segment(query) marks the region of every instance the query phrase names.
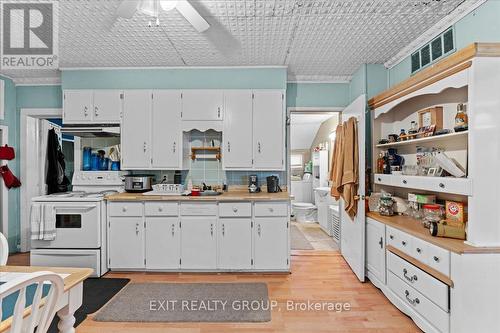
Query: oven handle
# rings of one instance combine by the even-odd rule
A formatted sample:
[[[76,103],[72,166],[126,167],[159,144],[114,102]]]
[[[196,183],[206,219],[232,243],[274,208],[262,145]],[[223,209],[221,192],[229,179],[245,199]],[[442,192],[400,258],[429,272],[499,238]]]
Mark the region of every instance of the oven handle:
[[[98,207],[95,205],[87,205],[85,206],[54,206],[54,208],[56,211],[67,210],[78,210],[84,212],[86,212],[92,209],[94,209]]]

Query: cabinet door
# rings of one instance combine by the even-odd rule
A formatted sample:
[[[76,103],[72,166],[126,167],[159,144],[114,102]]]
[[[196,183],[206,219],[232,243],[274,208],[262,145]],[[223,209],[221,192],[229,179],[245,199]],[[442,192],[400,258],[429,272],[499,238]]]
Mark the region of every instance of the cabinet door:
[[[255,218],[254,231],[254,269],[261,270],[283,270],[288,269],[289,264],[288,249],[289,245],[288,240],[288,222],[287,218],[281,217],[264,217],[260,218]]]
[[[366,226],[366,268],[381,282],[385,284],[386,276],[386,267],[385,260],[386,256],[385,243],[385,225],[372,219],[368,218]]]
[[[92,100],[93,92],[92,90],[65,90],[63,100],[63,121],[65,124],[78,123],[83,123],[90,122],[92,119],[93,112],[92,108],[93,102]]]
[[[217,260],[216,249],[216,226],[217,220],[215,216],[190,216],[181,218],[181,269],[215,269]]]
[[[152,123],[151,127],[152,131],[152,164],[153,168],[176,169],[180,169],[181,151],[181,130],[180,125],[181,103],[181,92],[174,90],[158,90],[153,92],[152,113]]]
[[[254,153],[254,168],[264,170],[284,170],[284,120],[283,95],[282,91],[270,90],[268,91],[254,91],[253,110],[253,133],[254,145],[253,149]]]
[[[152,217],[150,218],[146,218],[145,243],[145,247],[146,269],[178,269],[180,265],[180,244],[179,217]]]
[[[98,123],[120,123],[122,110],[122,92],[118,90],[94,90],[93,99],[93,122]]]
[[[144,234],[143,217],[111,217],[109,220],[109,254],[109,268],[126,269],[135,269],[144,268]]]
[[[182,120],[221,120],[223,116],[223,90],[184,90],[182,93]]]
[[[151,92],[147,90],[126,90],[124,94],[123,118],[121,128],[121,139],[122,169],[146,169],[150,167],[151,152],[150,137]]]
[[[224,96],[225,104],[223,138],[224,138],[223,151],[223,162],[225,168],[251,168],[252,166],[252,137],[252,90],[235,90],[233,91],[225,91]]]
[[[252,250],[252,243],[251,241],[252,237],[251,218],[220,218],[218,226],[218,245],[219,255],[218,268],[223,269],[251,269]]]

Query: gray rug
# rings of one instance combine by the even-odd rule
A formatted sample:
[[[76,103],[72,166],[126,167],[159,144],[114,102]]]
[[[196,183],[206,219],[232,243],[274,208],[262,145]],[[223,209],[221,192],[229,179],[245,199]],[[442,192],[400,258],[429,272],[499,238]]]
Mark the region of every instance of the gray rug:
[[[294,250],[311,250],[315,249],[313,247],[300,230],[297,226],[293,225],[291,227],[291,249]]]
[[[266,322],[271,320],[271,303],[268,296],[268,289],[266,283],[130,283],[103,308],[95,315],[94,320],[105,322]]]

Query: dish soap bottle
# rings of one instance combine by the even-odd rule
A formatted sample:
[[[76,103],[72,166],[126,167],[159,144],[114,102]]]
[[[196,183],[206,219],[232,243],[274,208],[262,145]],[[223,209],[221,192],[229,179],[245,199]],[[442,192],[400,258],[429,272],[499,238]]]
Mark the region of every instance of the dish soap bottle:
[[[455,126],[454,128],[455,132],[459,132],[464,131],[468,129],[468,117],[466,113],[466,105],[461,103],[457,105],[457,113],[455,117]]]

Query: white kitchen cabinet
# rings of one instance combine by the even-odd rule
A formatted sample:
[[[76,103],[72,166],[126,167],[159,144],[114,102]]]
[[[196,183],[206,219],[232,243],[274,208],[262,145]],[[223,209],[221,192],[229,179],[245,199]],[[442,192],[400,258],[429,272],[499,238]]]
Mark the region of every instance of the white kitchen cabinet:
[[[182,148],[180,118],[182,107],[180,90],[154,90],[153,94],[151,124],[151,167],[157,169],[177,169],[181,168]]]
[[[223,103],[224,95],[223,90],[198,90],[194,89],[192,90],[182,90],[182,120],[194,120],[198,121],[209,120],[223,120]]]
[[[252,120],[253,116],[252,95],[252,90],[229,90],[224,92],[224,115],[223,138],[223,164],[225,169],[252,169]]]
[[[261,170],[284,170],[284,151],[285,147],[284,140],[284,93],[280,90],[257,90],[253,92],[254,96],[253,103],[253,147],[254,169]]]
[[[251,269],[252,253],[252,223],[251,218],[220,218],[218,225],[218,268],[221,269],[233,270],[244,269]]]
[[[108,262],[110,268],[131,269],[139,269],[144,268],[144,236],[143,217],[109,217],[109,223]]]
[[[92,121],[99,124],[116,123],[116,124],[120,123],[122,110],[122,91],[118,90],[93,90],[93,110]]]
[[[180,234],[179,225],[180,221],[178,217],[147,217],[145,220],[145,249],[146,269],[178,269],[180,266]]]
[[[217,249],[216,234],[217,218],[214,216],[181,216],[181,269],[216,269],[217,265]]]
[[[283,270],[288,269],[289,264],[288,249],[288,219],[285,217],[256,217],[254,221],[253,239],[254,243],[254,269],[259,270]]]
[[[67,124],[74,123],[86,123],[92,121],[93,103],[93,90],[65,90],[63,96],[63,123]]]
[[[368,271],[368,277],[372,276],[384,284],[386,283],[386,267],[385,232],[385,225],[370,218],[367,218],[366,229],[366,267]]]
[[[121,167],[123,170],[132,169],[148,169],[151,164],[150,124],[152,93],[148,90],[124,90],[123,116],[121,130],[121,152],[122,156]]]

